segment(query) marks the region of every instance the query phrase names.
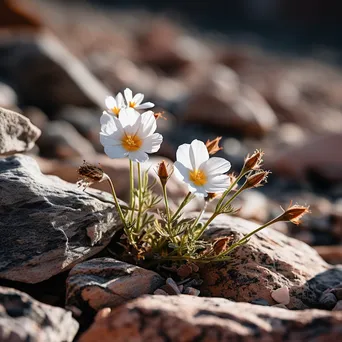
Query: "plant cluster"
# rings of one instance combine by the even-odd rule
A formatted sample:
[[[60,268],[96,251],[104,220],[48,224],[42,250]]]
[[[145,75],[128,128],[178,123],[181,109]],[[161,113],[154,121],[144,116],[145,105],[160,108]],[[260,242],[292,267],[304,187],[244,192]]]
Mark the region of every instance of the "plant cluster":
[[[137,259],[182,260],[197,262],[224,261],[228,259],[231,252],[248,241],[252,235],[278,221],[289,221],[298,224],[301,217],[310,210],[306,206],[291,205],[280,215],[256,229],[235,243],[229,236],[212,241],[204,238],[204,233],[212,221],[221,214],[233,214],[238,211],[233,205],[234,200],[245,190],[261,186],[265,183],[270,172],[261,169],[263,154],[259,149],[246,158],[243,166],[238,175],[228,174],[231,164],[226,159],[212,156],[221,149],[219,145],[221,137],[205,143],[198,140],[179,146],[176,153],[176,162],[172,165],[167,165],[164,160],[156,168],[163,195],[160,197],[153,192],[156,182],[149,183],[148,170],[142,170],[141,164],[149,159],[148,154],[157,152],[163,140],[162,135],[156,132],[157,122],[161,115],[150,110],[142,112],[142,110],[155,107],[152,102],[142,103],[144,94],[133,95],[131,89],[125,89],[124,96],[120,93],[114,97],[107,97],[105,101],[107,109],[100,118],[101,124],[100,140],[106,154],[111,158],[129,158],[130,199],[127,206],[120,205],[115,190],[115,186],[107,174],[99,167],[85,163],[78,170],[81,178],[79,184],[86,187],[95,182],[107,181],[111,189],[115,204],[123,224],[125,247],[128,252]],[[176,210],[171,210],[168,199],[167,184],[173,172],[178,179],[187,184],[189,191]],[[197,195],[203,198],[203,208],[197,216],[185,216],[184,209]],[[217,197],[217,203],[209,218],[203,219],[207,204]],[[155,208],[162,200],[164,204],[164,211]]]

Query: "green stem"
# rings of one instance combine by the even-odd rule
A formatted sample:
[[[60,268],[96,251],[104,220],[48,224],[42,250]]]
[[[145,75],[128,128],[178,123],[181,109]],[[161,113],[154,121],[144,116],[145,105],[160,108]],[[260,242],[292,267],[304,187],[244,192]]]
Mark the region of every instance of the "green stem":
[[[205,202],[205,204],[203,208],[196,219],[192,226],[190,230],[192,231],[196,226],[202,217],[207,207],[208,203],[209,202]],[[197,238],[194,239],[197,240]]]
[[[222,195],[216,206],[215,211],[215,212],[219,210],[221,205],[225,198],[235,186],[249,171],[245,172],[241,171],[241,172],[237,178],[236,179]]]
[[[137,163],[138,167],[138,204],[138,211],[136,227],[136,231],[139,232],[140,224],[140,220],[142,208],[142,193],[141,170],[141,166],[139,162]]]
[[[110,178],[108,176],[107,180],[110,186],[115,204],[119,214],[121,220],[124,226],[124,230],[132,245],[133,244],[134,244],[131,233],[128,228],[127,225],[125,218],[118,200],[115,190],[114,186]]]
[[[189,192],[184,199],[180,205],[177,210],[173,215],[171,218],[171,222],[172,221],[178,216],[181,211],[189,202],[189,197],[191,196],[191,192]]]
[[[275,218],[254,230],[232,245],[222,254],[226,255],[230,253],[236,248],[246,241],[252,236],[263,229],[272,224],[278,221],[278,220],[280,216],[279,216]]]
[[[134,214],[135,201],[134,194],[134,168],[133,161],[129,160],[129,168],[130,186],[130,198],[129,205],[131,209],[131,222],[133,222]]]
[[[202,235],[205,230],[208,226],[219,214],[219,213],[214,212],[204,225],[197,235],[196,234],[195,240],[198,240]]]

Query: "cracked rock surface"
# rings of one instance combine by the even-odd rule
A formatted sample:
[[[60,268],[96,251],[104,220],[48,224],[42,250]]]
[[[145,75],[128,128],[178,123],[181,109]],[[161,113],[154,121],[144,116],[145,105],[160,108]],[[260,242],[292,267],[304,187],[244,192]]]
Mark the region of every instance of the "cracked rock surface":
[[[4,287],[0,287],[0,341],[5,342],[28,342],[72,342],[78,330],[78,325],[77,321],[73,319],[71,313],[59,307],[53,307],[49,305],[41,303],[37,301],[28,295],[20,291]]]
[[[98,318],[92,326],[80,337],[80,342],[109,342],[114,341],[119,342],[128,341],[141,342],[145,341],[162,342],[196,342],[200,341],[207,342],[246,341],[250,342],[259,341],[281,341],[296,342],[313,341],[317,342],[342,340],[342,313],[319,310],[292,311],[284,309],[254,305],[247,303],[237,303],[221,298],[206,298],[183,295],[175,296],[161,296],[145,296],[125,304],[113,310],[108,314]]]
[[[41,133],[40,129],[33,125],[28,118],[18,113],[0,107],[0,155],[9,155],[14,153],[27,151],[33,148],[36,140],[40,137]]]
[[[164,279],[155,272],[136,266],[109,258],[97,258],[76,265],[70,272],[67,281],[67,293],[66,297],[67,305],[75,306],[83,311],[89,309],[97,311],[104,307],[115,307],[131,299],[136,298],[144,294],[151,294],[159,287],[164,284]]]
[[[272,292],[280,288],[287,287],[290,293],[290,303],[286,306],[291,309],[304,309],[310,307],[320,307],[319,298],[326,289],[342,282],[342,266],[331,266],[322,259],[313,248],[298,240],[289,237],[270,228],[266,228],[250,238],[246,244],[238,248],[231,254],[232,258],[229,262],[212,263],[205,265],[201,270],[201,276],[204,281],[200,293],[206,296],[221,297],[241,302],[248,302],[259,299],[264,299],[271,305],[276,303],[271,296]],[[239,218],[223,215],[215,219],[209,227],[207,234],[212,237],[233,235],[236,241],[259,226],[255,223]]]
[[[0,278],[29,283],[36,283],[47,279],[54,275],[71,268],[77,263],[86,259],[102,250],[109,242],[114,233],[122,226],[109,194],[90,189],[82,191],[74,184],[68,183],[54,176],[46,176],[41,173],[35,160],[27,156],[13,156],[5,159],[0,159],[0,232]]]

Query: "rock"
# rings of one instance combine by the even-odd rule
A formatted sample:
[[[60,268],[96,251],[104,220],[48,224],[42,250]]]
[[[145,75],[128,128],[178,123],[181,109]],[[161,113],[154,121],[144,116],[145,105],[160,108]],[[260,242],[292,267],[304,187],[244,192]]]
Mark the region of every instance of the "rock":
[[[96,107],[103,108],[104,104],[104,98],[111,92],[105,87],[93,76],[84,65],[63,46],[59,40],[50,33],[45,32],[40,34],[32,35],[19,36],[10,40],[1,42],[0,47],[0,74],[4,76],[15,90],[22,104],[27,105],[34,105],[46,111],[57,111],[57,109],[68,105]]]
[[[150,294],[164,283],[164,279],[155,272],[148,270],[109,258],[97,258],[76,265],[70,272],[67,281],[67,286],[66,303],[79,308],[83,311],[91,309],[97,311],[105,307],[115,307],[131,299],[136,298],[144,294]]]
[[[46,124],[41,137],[37,144],[39,146],[42,156],[53,158],[67,159],[80,156],[84,158],[89,157],[95,154],[95,150],[91,143],[77,132],[77,130],[68,122],[60,120],[61,121],[51,121]]]
[[[249,302],[259,298],[265,299],[271,304],[276,304],[272,297],[271,293],[279,288],[288,287],[290,291],[290,302],[287,308],[294,309],[301,309],[309,307],[320,307],[319,298],[324,290],[342,282],[342,267],[333,267],[329,265],[310,247],[304,243],[288,237],[270,228],[266,228],[252,237],[246,244],[236,249],[231,255],[231,260],[227,262],[213,263],[208,264],[201,268],[200,273],[204,282],[200,289],[203,296],[223,297],[237,301]],[[242,219],[228,216],[219,216],[209,227],[207,234],[211,238],[234,235],[236,240],[247,234],[258,227],[256,224]]]
[[[78,325],[77,321],[73,319],[71,313],[61,308],[41,303],[24,293],[14,289],[4,287],[0,287],[0,340],[3,342],[46,342],[72,342],[78,330]]]
[[[70,184],[56,177],[46,176],[41,173],[37,164],[33,159],[27,156],[14,156],[4,159],[0,159],[0,232],[1,236],[0,247],[0,278],[29,283],[37,283],[68,269],[102,250],[109,242],[114,233],[121,227],[119,219],[109,194],[89,189],[85,192],[81,191],[75,184]]]
[[[333,307],[332,311],[342,311],[342,300],[339,300],[336,304],[334,308]]]
[[[289,291],[288,287],[283,287],[272,291],[271,296],[277,303],[284,305],[288,305],[290,301],[290,298]]]
[[[0,107],[0,155],[6,155],[27,151],[33,148],[35,141],[40,137],[41,131],[31,123],[29,119],[26,118],[22,115],[12,111]]]
[[[250,303],[252,304],[265,306],[269,306],[269,303],[265,300],[261,298],[257,298],[259,299],[252,300]]]
[[[240,133],[246,136],[261,136],[275,128],[278,122],[277,117],[267,103],[258,92],[249,86],[240,84],[236,74],[228,68],[221,65],[213,67],[211,73],[205,81],[202,87],[195,89],[182,110],[183,114],[183,119],[188,122],[194,122],[206,125],[216,126],[223,130],[228,130]]]
[[[13,108],[16,106],[17,102],[17,96],[13,89],[6,84],[0,82],[0,107],[4,107],[8,109]]]
[[[315,246],[313,247],[324,260],[332,264],[342,264],[342,248],[339,244],[338,246]]]
[[[325,292],[327,293],[322,293],[324,294],[320,297],[319,302],[324,309],[332,309],[338,301],[336,297],[333,293],[329,292]]]
[[[330,134],[309,139],[305,144],[291,148],[286,149],[282,152],[277,151],[276,155],[270,157],[266,167],[271,169],[272,171],[297,180],[303,180],[308,179],[311,177],[318,177],[331,183],[337,182],[342,180],[342,156],[340,152],[335,146],[342,146],[342,134]]]
[[[145,296],[125,304],[111,311],[107,316],[98,319],[80,338],[79,342],[142,341],[158,341],[183,342],[208,341],[212,342],[241,341],[255,342],[260,341],[281,341],[296,342],[314,340],[318,342],[334,340],[340,340],[342,336],[342,313],[316,310],[292,311],[278,308],[254,305],[247,303],[237,303],[221,298],[208,298],[181,295],[177,296]]]

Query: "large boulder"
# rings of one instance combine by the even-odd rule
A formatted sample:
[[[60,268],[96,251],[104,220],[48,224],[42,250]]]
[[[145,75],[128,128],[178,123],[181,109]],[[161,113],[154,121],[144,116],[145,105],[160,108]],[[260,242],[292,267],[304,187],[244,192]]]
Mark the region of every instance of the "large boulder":
[[[80,342],[143,341],[193,342],[198,341],[222,342],[229,341],[282,341],[295,342],[314,341],[318,342],[338,340],[342,339],[342,313],[316,310],[292,311],[284,309],[254,305],[246,303],[236,303],[220,298],[205,298],[180,295],[178,296],[145,296],[123,305],[113,310],[108,314],[98,318],[88,331],[81,336]]]
[[[26,294],[14,289],[4,287],[0,287],[0,340],[3,342],[62,342],[72,342],[78,330],[78,325],[77,321],[73,319],[71,313],[61,308],[41,303]]]
[[[40,129],[33,125],[30,120],[22,115],[17,113],[0,107],[0,155],[9,155],[14,153],[27,151],[33,148],[36,140],[40,137],[41,133]]]
[[[54,176],[46,176],[41,173],[35,160],[27,156],[13,156],[5,159],[0,159],[0,231],[1,236],[0,245],[0,278],[30,283],[37,283],[72,267],[77,263],[101,251],[109,242],[114,233],[122,226],[109,194],[90,189],[83,191],[77,188],[76,184],[70,184]]]
[[[156,289],[164,284],[164,279],[155,272],[109,258],[97,258],[76,265],[70,272],[67,281],[67,288],[66,303],[70,306],[75,306],[83,311],[89,309],[94,312],[105,307],[114,307],[124,303],[129,300],[140,296],[144,294],[152,294]]]
[[[342,266],[333,268],[322,259],[315,250],[303,242],[289,237],[271,228],[266,228],[250,238],[246,244],[236,249],[231,255],[231,260],[226,262],[213,262],[201,268],[201,276],[204,281],[201,287],[201,294],[216,297],[223,297],[237,301],[248,302],[259,299],[264,299],[270,304],[277,304],[272,297],[272,292],[280,288],[288,288],[290,293],[290,302],[287,308],[300,309],[311,307],[320,307],[319,298],[324,290],[342,282]],[[222,215],[215,219],[206,233],[212,238],[223,236],[232,236],[236,240],[256,229],[258,225],[252,222],[230,216]]]

